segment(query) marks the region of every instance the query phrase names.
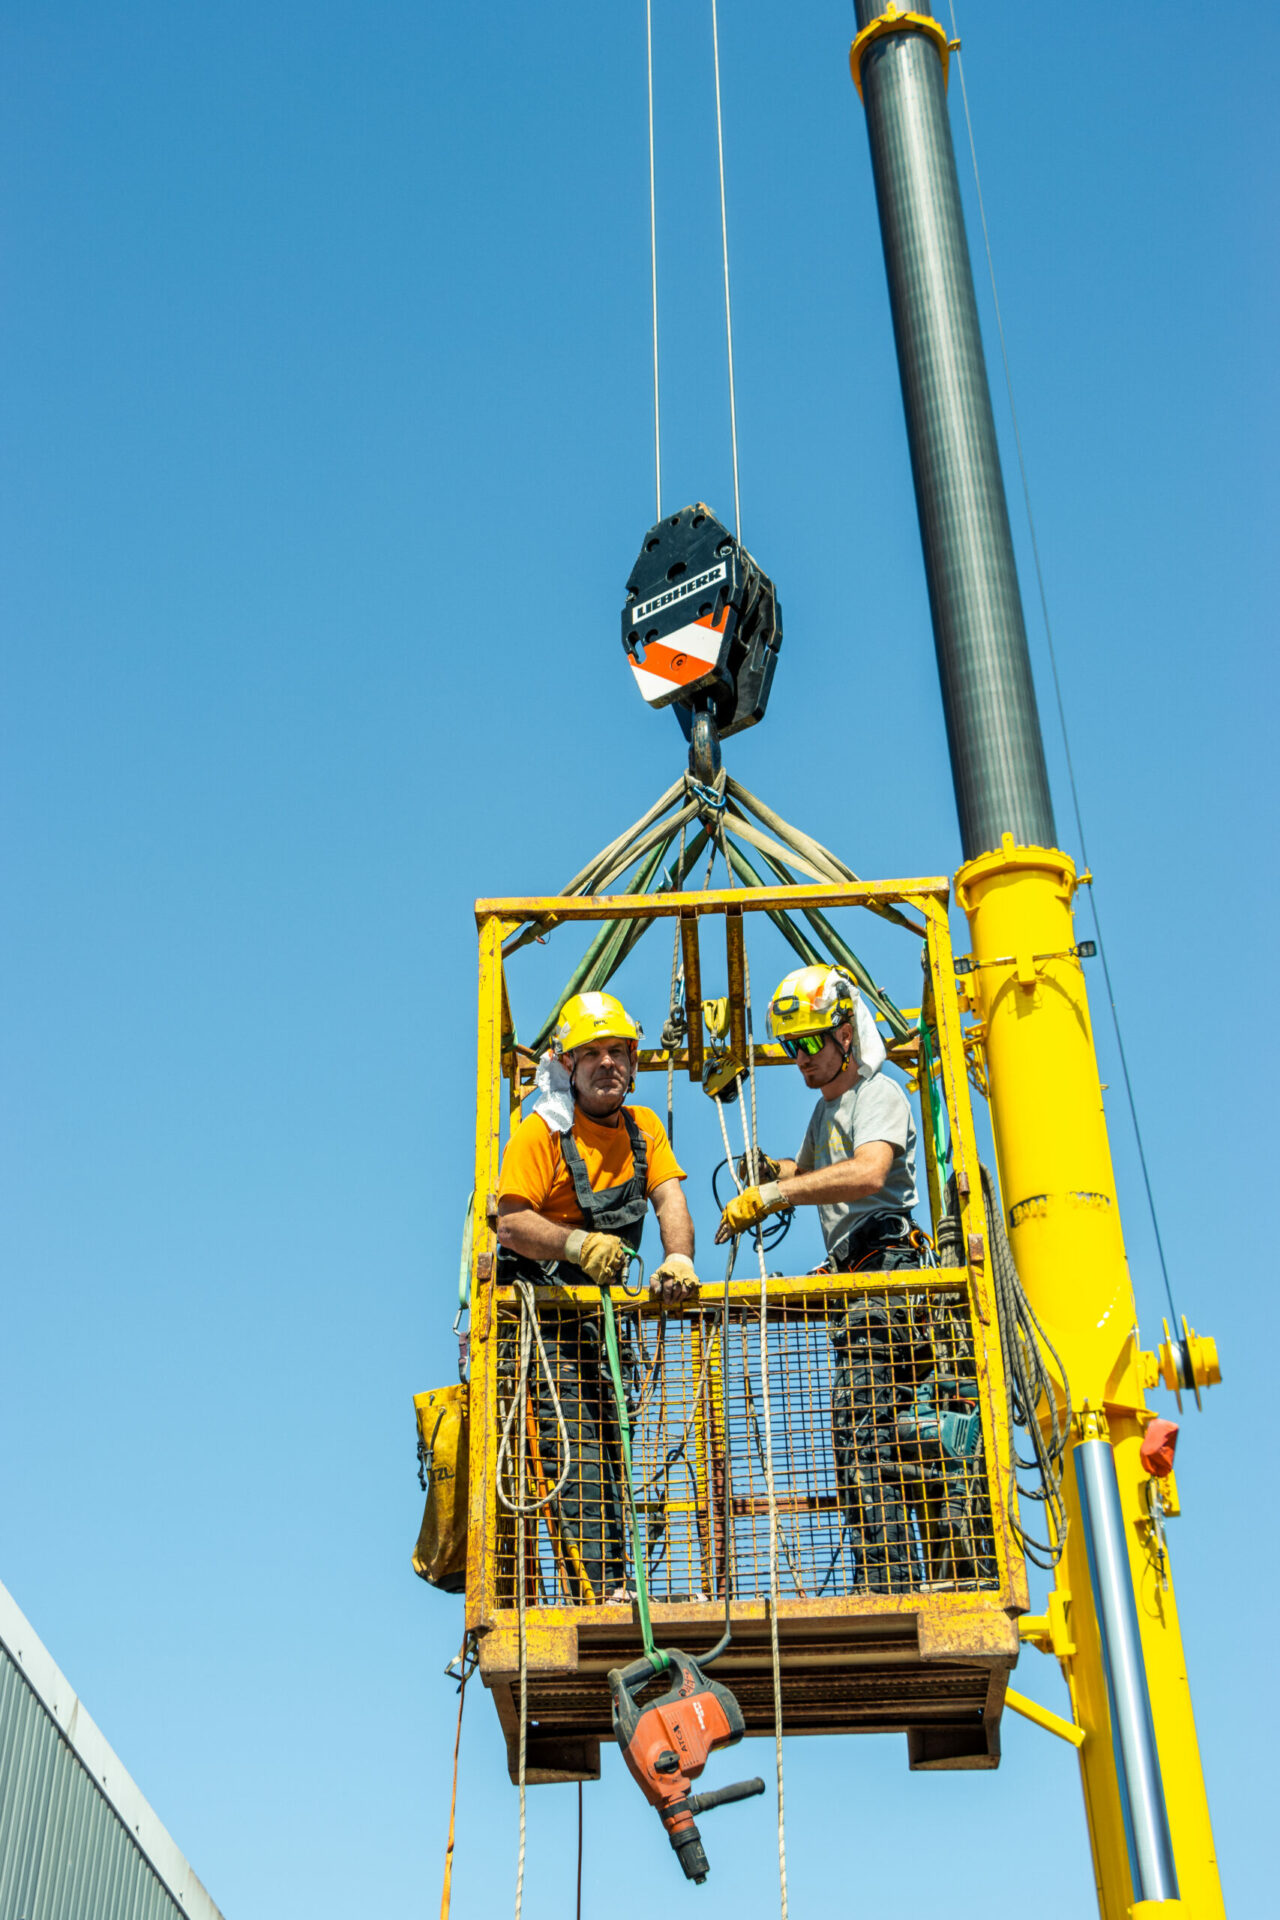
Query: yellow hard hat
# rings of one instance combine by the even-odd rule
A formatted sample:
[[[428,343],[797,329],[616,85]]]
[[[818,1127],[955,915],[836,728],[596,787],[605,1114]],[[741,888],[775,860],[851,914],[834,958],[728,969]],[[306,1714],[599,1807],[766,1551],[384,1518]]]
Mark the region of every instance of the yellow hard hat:
[[[589,1042],[610,1039],[624,1039],[636,1047],[642,1030],[616,998],[602,992],[588,992],[573,996],[564,1004],[552,1034],[552,1045],[557,1054],[564,1055]]]
[[[832,966],[813,965],[791,972],[780,982],[771,999],[768,1012],[768,1026],[771,1037],[777,1041],[832,1030],[856,1020],[853,990],[847,978]]]

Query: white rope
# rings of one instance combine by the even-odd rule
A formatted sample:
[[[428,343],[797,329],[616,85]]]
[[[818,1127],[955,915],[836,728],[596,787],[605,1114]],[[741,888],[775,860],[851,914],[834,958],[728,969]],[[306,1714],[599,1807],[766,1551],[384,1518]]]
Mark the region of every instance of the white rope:
[[[646,0],[646,23],[648,102],[649,178],[650,206],[653,372],[656,521],[662,518],[662,507],[659,380],[658,310],[656,248],[656,209],[653,63],[652,40],[652,0]]]
[[[526,1849],[526,1767],[528,1712],[526,1607],[526,1516],[550,1505],[560,1493],[569,1475],[571,1456],[567,1427],[536,1313],[536,1295],[530,1282],[517,1279],[515,1283],[520,1302],[517,1379],[501,1435],[494,1482],[500,1503],[514,1515],[518,1626],[519,1703],[518,1767],[519,1821],[514,1920],[521,1920]],[[564,1464],[554,1487],[535,1501],[528,1500],[525,1482],[526,1411],[530,1365],[535,1342],[541,1367],[549,1389],[558,1428],[558,1456]],[[511,1434],[513,1421],[516,1429],[514,1486],[510,1484],[511,1460]]]
[[[719,177],[729,390],[735,517],[735,534],[741,543],[741,523],[736,405],[725,184],[717,0],[711,0]]]
[[[495,1471],[495,1484],[499,1501],[511,1514],[521,1517],[547,1506],[558,1497],[568,1477],[571,1461],[570,1443],[565,1418],[558,1394],[553,1370],[547,1355],[536,1313],[536,1297],[529,1281],[517,1279],[515,1283],[521,1306],[518,1377],[516,1388],[502,1428]],[[529,1502],[526,1496],[520,1448],[515,1483],[510,1482],[511,1431],[517,1411],[523,1409],[527,1393],[529,1368],[534,1340],[558,1428],[557,1445],[558,1460],[563,1463],[554,1487],[537,1501]],[[521,1419],[518,1432],[523,1436],[525,1422]]]
[[[765,1472],[769,1526],[770,1628],[775,1727],[780,1903],[782,1920],[788,1920],[788,1896],[785,1824],[782,1711],[778,1614],[778,1516],[773,1466],[768,1340],[768,1280],[761,1225],[757,1223],[755,1233],[760,1275],[760,1358],[765,1437]],[[747,1031],[748,1075],[751,1108],[749,1135],[745,1110],[743,1114],[744,1138],[747,1142],[749,1184],[758,1183],[758,1138],[756,1078],[751,1016],[749,965],[744,951],[744,996]]]
[[[519,1692],[518,1773],[518,1796],[519,1800],[517,1872],[513,1920],[521,1920],[522,1911],[526,1849],[526,1774],[528,1707],[526,1607],[526,1523],[522,1509],[518,1512],[516,1522]],[[528,1341],[522,1316],[521,1341],[522,1365],[517,1394],[518,1404],[523,1408],[528,1368]],[[523,1495],[525,1455],[525,1422],[522,1416],[518,1423],[517,1454],[518,1484]]]
[[[782,1920],[789,1920],[786,1848],[780,1657],[778,1622],[779,1587],[778,1578],[778,1515],[773,1465],[767,1317],[768,1281],[761,1225],[757,1222],[755,1234],[760,1273],[760,1297],[759,1314],[761,1393],[764,1416],[764,1465],[769,1527],[770,1630],[774,1713],[780,1906]],[[746,1165],[746,1185],[758,1185],[759,1162],[757,1096],[751,1014],[749,963],[744,950],[744,1012],[746,1021],[750,1107],[749,1127],[744,1104],[742,1112]],[[743,1189],[733,1163],[722,1101],[715,1101],[730,1174],[740,1193]]]

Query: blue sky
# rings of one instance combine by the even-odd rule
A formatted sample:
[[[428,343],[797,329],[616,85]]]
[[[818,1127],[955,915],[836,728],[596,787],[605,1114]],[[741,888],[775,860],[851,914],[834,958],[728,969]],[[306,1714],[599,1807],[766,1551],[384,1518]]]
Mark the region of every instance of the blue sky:
[[[0,1390],[1,1574],[231,1920],[434,1910],[444,1832],[459,1608],[409,1573],[418,1516],[411,1393],[451,1378],[451,1299],[471,1146],[475,895],[554,890],[680,771],[676,723],[639,702],[616,645],[623,584],[652,511],[643,6],[62,5],[4,6],[3,597],[3,1261],[8,1297]],[[1189,4],[1080,24],[1051,9],[970,1],[959,14],[999,281],[1090,847],[1179,1304],[1221,1343],[1225,1382],[1184,1425],[1174,1565],[1226,1891],[1235,1915],[1265,1911],[1276,1552],[1263,1419],[1274,1396],[1274,767],[1276,22],[1265,10],[1211,32]],[[869,875],[951,871],[959,857],[864,130],[845,64],[852,9],[723,0],[721,16],[745,538],[780,588],[787,634],[767,723],[730,745],[730,770]],[[1033,1900],[1043,1920],[1089,1911],[1090,1869],[1072,1755],[1010,1715],[998,1774],[909,1777],[900,1739],[788,1743],[792,1911],[941,1902],[959,1920]],[[655,0],[665,502],[731,505],[708,10]],[[516,1816],[490,1703],[477,1691],[464,1736],[455,1913],[501,1912],[511,1896]],[[612,1755],[587,1800],[587,1913],[627,1895],[677,1899],[663,1836]],[[774,1911],[773,1828],[766,1812],[721,1813],[701,1915]],[[1147,1339],[1157,1337],[1162,1300],[1098,977],[1092,976],[1131,1259]],[[534,1793],[526,1913],[563,1913],[574,1795]],[[1001,386],[995,393],[1062,840],[1076,851]],[[772,1077],[765,1136],[793,1143],[804,1105]],[[875,948],[888,988],[909,1000],[915,956]],[[530,1019],[564,970],[549,948],[529,970]],[[1060,1706],[1057,1673],[1027,1654],[1017,1684]],[[691,1189],[705,1245],[712,1221],[697,1120]]]

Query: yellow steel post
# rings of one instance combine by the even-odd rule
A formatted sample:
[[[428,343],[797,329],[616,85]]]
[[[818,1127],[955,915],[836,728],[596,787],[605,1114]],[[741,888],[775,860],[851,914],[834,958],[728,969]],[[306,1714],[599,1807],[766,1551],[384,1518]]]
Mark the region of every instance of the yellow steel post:
[[[491,1323],[495,1273],[496,1239],[490,1213],[490,1197],[496,1194],[499,1171],[501,1056],[505,991],[501,950],[504,922],[492,914],[482,917],[479,929],[476,1119],[471,1295],[471,1448],[469,1466],[469,1529],[466,1598],[468,1628],[476,1629],[489,1615],[495,1602],[495,1568],[484,1547],[496,1475],[497,1421],[490,1400],[491,1368],[486,1364],[485,1343],[493,1334]]]
[[[1100,1908],[1105,1920],[1179,1912],[1213,1920],[1224,1912],[1173,1591],[1154,1560],[1139,1447],[1147,1421],[1133,1294],[1124,1248],[1083,972],[1075,949],[1072,903],[1077,880],[1072,860],[1058,850],[1015,845],[1008,834],[1001,849],[970,861],[957,873],[956,894],[969,919],[974,965],[964,989],[985,1024],[992,1123],[1007,1223],[1021,1281],[1064,1366],[1075,1411],[1067,1492],[1069,1531],[1051,1608],[1050,1644],[1068,1680],[1076,1724],[1084,1731],[1080,1762]],[[1088,1478],[1113,1459],[1118,1492],[1119,1553],[1127,1557],[1179,1898],[1139,1899],[1135,1892],[1134,1820],[1117,1754],[1125,1715],[1114,1726],[1097,1602],[1098,1513],[1081,1505]]]

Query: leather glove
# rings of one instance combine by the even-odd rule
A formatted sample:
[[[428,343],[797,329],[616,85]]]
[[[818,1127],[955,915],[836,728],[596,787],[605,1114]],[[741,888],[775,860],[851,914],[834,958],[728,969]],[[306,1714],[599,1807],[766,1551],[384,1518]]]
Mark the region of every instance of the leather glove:
[[[614,1235],[577,1229],[570,1233],[565,1246],[564,1258],[581,1269],[589,1281],[600,1286],[620,1284],[626,1272],[629,1252],[620,1238]]]
[[[650,1276],[649,1287],[650,1298],[664,1305],[674,1305],[695,1296],[700,1284],[691,1259],[683,1254],[672,1254],[665,1257],[662,1263]]]
[[[776,1181],[780,1173],[780,1162],[759,1150],[756,1156],[756,1166],[754,1178],[763,1183]],[[748,1157],[744,1154],[735,1162],[737,1178],[740,1182],[746,1183],[752,1179],[752,1171],[748,1164]]]
[[[720,1244],[732,1237],[741,1235],[767,1216],[785,1209],[787,1205],[777,1181],[773,1180],[762,1186],[751,1186],[731,1200],[725,1208],[716,1235],[716,1243]]]

